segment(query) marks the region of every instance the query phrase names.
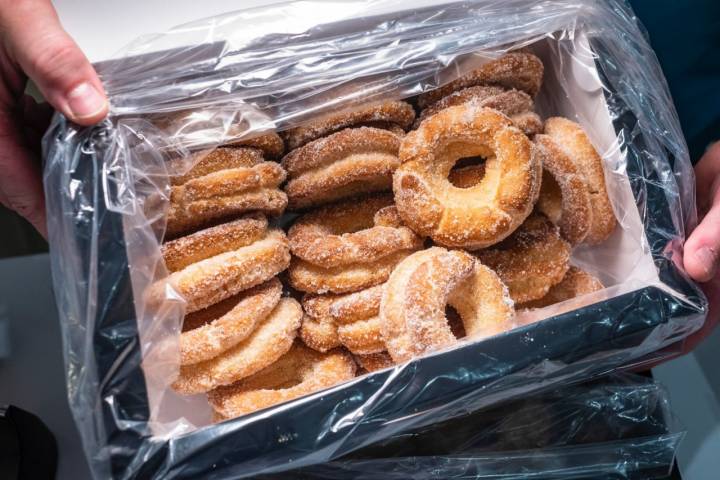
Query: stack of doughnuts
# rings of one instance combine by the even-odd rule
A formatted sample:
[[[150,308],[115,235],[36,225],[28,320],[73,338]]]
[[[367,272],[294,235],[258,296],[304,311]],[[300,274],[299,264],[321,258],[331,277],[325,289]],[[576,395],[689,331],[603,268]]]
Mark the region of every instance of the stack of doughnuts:
[[[415,99],[418,109],[403,101],[369,104],[283,132],[220,148],[204,156],[188,173],[174,178],[167,234],[174,238],[162,247],[170,274],[169,283],[185,300],[188,309],[180,339],[181,369],[172,387],[182,394],[207,393],[216,421],[232,418],[347,381],[360,372],[372,372],[454,345],[459,338],[482,339],[516,328],[515,310],[541,308],[602,289],[600,281],[571,264],[572,249],[581,244],[596,245],[612,235],[616,222],[608,195],[602,160],[580,126],[559,116],[544,121],[534,110],[534,98],[542,88],[543,64],[534,54],[515,51]],[[297,214],[287,232],[270,227],[266,215],[278,216],[286,209]],[[286,146],[289,151],[278,163],[264,159],[278,159]]]

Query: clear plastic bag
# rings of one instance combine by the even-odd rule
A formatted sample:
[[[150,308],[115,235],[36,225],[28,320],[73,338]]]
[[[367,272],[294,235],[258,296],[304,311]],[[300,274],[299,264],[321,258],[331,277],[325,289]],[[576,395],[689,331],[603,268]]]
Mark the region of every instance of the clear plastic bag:
[[[294,478],[415,479],[437,478],[468,479],[498,478],[502,479],[653,478],[666,478],[673,464],[677,447],[684,436],[672,415],[667,392],[650,378],[624,374],[607,377],[587,384],[567,386],[559,390],[545,392],[414,431],[399,434],[329,463],[309,467],[292,472]]]
[[[45,177],[54,283],[63,324],[70,401],[95,475],[122,478],[239,478],[326,462],[400,432],[447,420],[552,385],[566,384],[669,355],[684,338],[701,327],[707,307],[704,297],[677,265],[686,231],[695,223],[693,173],[676,115],[658,64],[629,7],[619,1],[597,2],[589,0],[419,1],[294,1],[199,21],[133,43],[115,60],[97,66],[111,100],[111,117],[98,127],[79,128],[57,115],[44,141]],[[520,47],[536,53],[545,63],[545,79],[535,104],[541,116],[564,115],[581,124],[604,159],[610,196],[619,225],[612,237],[599,247],[576,249],[572,262],[599,277],[608,289],[524,315],[522,328],[479,342],[470,342],[224,424],[210,425],[210,411],[204,398],[178,396],[168,387],[178,368],[177,342],[183,318],[183,300],[169,291],[163,302],[148,302],[144,292],[167,277],[160,250],[170,190],[166,161],[270,130],[286,130],[321,115],[376,100],[407,98],[442,85],[488,60]]]

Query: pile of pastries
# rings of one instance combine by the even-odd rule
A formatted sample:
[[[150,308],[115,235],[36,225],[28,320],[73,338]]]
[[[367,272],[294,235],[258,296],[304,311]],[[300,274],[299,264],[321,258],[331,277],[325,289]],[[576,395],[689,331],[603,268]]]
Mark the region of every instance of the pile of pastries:
[[[180,339],[180,371],[172,386],[180,394],[206,393],[218,422],[333,386],[367,372],[378,370],[454,344],[461,338],[481,339],[516,328],[516,311],[547,306],[604,288],[595,277],[569,264],[574,246],[604,242],[617,225],[607,191],[602,160],[580,126],[564,118],[541,119],[534,110],[534,98],[542,87],[543,63],[531,53],[514,52],[490,62],[444,86],[411,100],[365,105],[278,134],[272,133],[198,154],[190,170],[171,177],[172,189],[163,254],[169,273],[168,285],[186,301],[186,314]],[[284,213],[294,213],[288,229],[273,227]]]

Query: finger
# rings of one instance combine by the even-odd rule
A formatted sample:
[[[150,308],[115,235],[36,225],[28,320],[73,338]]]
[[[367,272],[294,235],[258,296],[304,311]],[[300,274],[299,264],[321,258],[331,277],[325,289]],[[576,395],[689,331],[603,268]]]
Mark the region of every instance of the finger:
[[[712,200],[714,193],[718,186],[718,179],[720,179],[720,142],[713,143],[701,158],[695,167],[697,200],[701,215],[704,214],[710,209]]]
[[[25,73],[34,81],[49,103],[74,122],[84,125],[92,125],[105,117],[108,111],[108,103],[101,83],[92,66],[76,44],[62,28],[53,7],[48,0],[29,0],[21,2],[0,0],[0,30],[4,30],[4,36],[9,48],[9,52]]]
[[[720,195],[716,192],[712,201],[712,206],[701,222],[695,229],[685,243],[683,259],[684,266],[689,275],[698,282],[707,282],[714,277],[717,271],[720,248]]]
[[[25,218],[46,238],[47,234],[45,206],[39,164],[32,152],[18,140],[21,138],[12,118],[5,113],[0,112],[0,201],[9,208],[16,211]]]

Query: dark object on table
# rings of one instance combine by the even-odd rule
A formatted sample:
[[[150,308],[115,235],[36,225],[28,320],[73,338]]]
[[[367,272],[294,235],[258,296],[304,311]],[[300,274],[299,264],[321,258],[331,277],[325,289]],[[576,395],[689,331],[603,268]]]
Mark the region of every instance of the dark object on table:
[[[37,416],[12,405],[0,405],[0,478],[7,480],[22,480],[29,479],[38,480],[55,478],[57,466],[57,445],[54,436],[46,426]]]

